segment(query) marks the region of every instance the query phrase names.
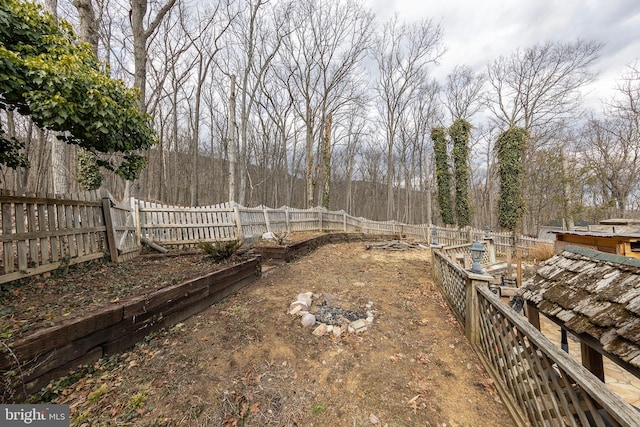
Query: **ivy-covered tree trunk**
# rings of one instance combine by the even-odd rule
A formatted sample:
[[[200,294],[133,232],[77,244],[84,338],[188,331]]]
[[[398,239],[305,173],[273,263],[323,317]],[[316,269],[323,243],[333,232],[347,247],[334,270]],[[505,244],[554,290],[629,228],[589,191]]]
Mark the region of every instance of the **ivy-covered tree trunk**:
[[[454,224],[454,218],[451,197],[451,178],[447,151],[446,132],[445,128],[442,127],[432,128],[431,137],[434,143],[436,177],[438,192],[438,202],[442,219],[445,224]]]
[[[495,146],[496,153],[499,163],[498,168],[500,180],[500,196],[498,210],[498,222],[500,227],[514,231],[520,222],[524,212],[525,208],[522,192],[522,181],[524,174],[523,161],[523,157],[527,139],[529,134],[525,129],[517,127],[512,127],[499,136]]]
[[[471,218],[469,198],[469,177],[470,173],[468,164],[469,148],[468,144],[471,126],[470,123],[463,119],[457,119],[449,129],[449,135],[453,143],[453,153],[452,151],[455,180],[455,218],[459,227],[464,227],[470,225]]]

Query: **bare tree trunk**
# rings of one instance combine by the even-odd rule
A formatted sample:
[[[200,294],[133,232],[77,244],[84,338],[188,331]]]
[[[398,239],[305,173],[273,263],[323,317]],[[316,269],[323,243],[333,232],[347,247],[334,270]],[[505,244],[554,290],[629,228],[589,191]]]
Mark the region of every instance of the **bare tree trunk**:
[[[91,45],[96,57],[98,56],[98,46],[99,38],[98,27],[96,22],[95,13],[92,3],[92,0],[73,0],[72,3],[78,12],[79,20],[80,24],[79,29],[79,38],[87,42]]]
[[[390,220],[394,219],[394,191],[393,187],[394,185],[393,142],[393,135],[389,135],[389,139],[392,140],[388,142],[387,165],[387,203],[386,220]]]
[[[566,225],[568,230],[571,231],[575,230],[574,218],[571,209],[571,188],[570,183],[568,178],[569,174],[569,165],[566,150],[563,146],[561,153],[562,159],[563,183],[563,202],[564,214]]]
[[[156,16],[149,24],[147,28],[144,27],[145,18],[148,8],[148,0],[131,0],[130,21],[133,39],[134,57],[134,86],[140,90],[139,106],[141,111],[146,111],[146,79],[147,57],[148,54],[147,45],[149,39],[154,33],[166,15],[176,2],[176,0],[168,0],[158,12]]]
[[[155,32],[157,28],[167,14],[175,4],[177,0],[168,0],[160,9],[154,19],[150,21],[145,29],[145,18],[148,8],[148,0],[130,0],[131,7],[129,16],[133,39],[134,59],[134,86],[140,91],[139,106],[141,111],[146,112],[146,85],[147,59],[148,51],[147,47],[148,41]],[[130,198],[130,183],[127,179],[125,184],[124,199]]]
[[[53,181],[53,190],[55,194],[64,194],[68,193],[68,183],[67,178],[68,166],[66,163],[66,143],[53,136],[51,150],[51,161]],[[57,12],[57,0],[45,0],[45,7],[53,15],[57,22],[58,15]]]
[[[199,149],[199,135],[200,109],[202,93],[202,89],[208,65],[205,64],[204,58],[200,55],[198,67],[198,81],[196,90],[194,111],[193,114],[193,135],[192,139],[193,153],[191,182],[190,203],[191,206],[197,206],[199,202],[198,199],[199,175],[198,165]]]
[[[325,141],[323,149],[323,155],[324,177],[322,201],[322,206],[327,209],[329,209],[330,199],[331,173],[331,137],[332,115],[329,113],[326,118],[325,129],[325,133],[324,137]]]
[[[311,107],[307,100],[306,115],[306,166],[305,170],[306,188],[306,208],[312,208],[313,206],[314,195],[313,174],[313,165],[314,161],[313,150],[313,139],[312,114]]]
[[[230,79],[229,115],[228,139],[229,161],[229,173],[228,177],[229,187],[229,201],[232,202],[236,200],[236,172],[238,152],[237,142],[235,137],[236,133],[236,119],[235,115],[236,105],[236,76],[231,74]]]
[[[424,170],[425,168],[425,202],[426,220],[426,224],[430,225],[433,224],[432,211],[432,201],[431,192],[432,184],[431,180],[430,163],[430,159],[427,153],[425,156]]]

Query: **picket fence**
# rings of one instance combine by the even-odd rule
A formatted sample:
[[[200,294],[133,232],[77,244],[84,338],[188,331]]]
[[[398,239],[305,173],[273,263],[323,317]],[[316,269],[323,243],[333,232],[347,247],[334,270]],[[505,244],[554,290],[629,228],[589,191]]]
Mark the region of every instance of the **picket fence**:
[[[328,211],[322,208],[302,209],[283,207],[277,209],[265,207],[247,208],[234,203],[227,203],[209,206],[185,207],[133,199],[117,204],[109,193],[103,190],[76,194],[65,197],[37,194],[18,195],[7,191],[0,191],[0,211],[2,228],[0,236],[0,284],[105,257],[116,263],[133,258],[141,252],[141,240],[145,239],[168,248],[196,247],[200,242],[239,240],[247,242],[257,241],[266,231],[278,234],[302,232],[359,232],[367,234],[392,234],[430,244],[436,239],[443,245],[458,245],[472,242],[476,238],[482,238],[484,231],[470,228],[460,229],[422,225],[405,224],[394,221],[375,221],[351,216],[343,211]],[[512,246],[510,234],[492,233],[497,253],[504,253]],[[522,237],[516,242],[525,257],[529,247],[551,242]]]

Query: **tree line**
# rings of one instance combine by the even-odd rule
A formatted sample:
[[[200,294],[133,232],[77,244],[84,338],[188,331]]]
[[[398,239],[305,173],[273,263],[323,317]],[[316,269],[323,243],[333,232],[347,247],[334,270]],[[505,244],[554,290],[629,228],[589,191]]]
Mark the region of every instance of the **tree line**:
[[[443,26],[432,19],[406,22],[395,16],[383,22],[359,0],[223,0],[215,3],[178,0],[47,0],[39,14],[64,31],[71,50],[81,47],[89,74],[42,54],[40,68],[71,85],[64,104],[51,104],[55,90],[26,110],[5,102],[9,88],[2,86],[0,120],[3,147],[23,161],[1,167],[2,186],[21,192],[67,193],[102,184],[118,197],[130,196],[182,205],[207,205],[231,200],[244,205],[308,207],[320,205],[376,220],[516,228],[533,235],[543,224],[563,222],[570,227],[577,221],[636,215],[638,200],[640,69],[632,63],[624,70],[609,99],[591,112],[584,107],[583,91],[597,77],[594,68],[605,41],[551,40],[520,48],[499,58],[489,58],[483,71],[460,64],[441,82],[434,77],[438,61],[446,51]],[[84,108],[103,113],[120,104],[123,117],[86,116],[78,122],[85,131],[56,124],[61,114],[74,117],[91,92],[105,96]],[[79,71],[108,86],[95,92],[79,89]],[[525,141],[515,164],[509,164],[505,149],[517,135]],[[501,196],[515,190],[521,203],[517,209],[507,214]],[[46,121],[34,113],[37,105],[49,105]],[[0,21],[9,4],[27,5],[19,0],[9,0],[0,7]],[[15,34],[0,31],[3,50]],[[128,133],[108,126],[130,120]],[[124,86],[133,87],[138,114],[131,109],[132,96]],[[517,176],[517,188],[509,185],[505,176]],[[86,143],[107,134],[106,144]],[[11,74],[6,62],[0,62],[0,73]],[[505,218],[515,213],[518,220],[513,225]]]

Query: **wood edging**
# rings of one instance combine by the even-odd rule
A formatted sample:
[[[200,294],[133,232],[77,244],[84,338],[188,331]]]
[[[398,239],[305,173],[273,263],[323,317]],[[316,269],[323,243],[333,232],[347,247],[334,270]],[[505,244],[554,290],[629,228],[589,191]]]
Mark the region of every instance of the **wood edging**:
[[[330,233],[317,236],[289,245],[275,246],[253,246],[254,252],[260,254],[263,259],[278,262],[290,262],[295,259],[312,251],[320,246],[330,243],[336,243],[356,241],[363,241],[393,239],[399,238],[394,234],[371,234],[346,232],[340,233]]]
[[[38,330],[17,340],[10,344],[11,353],[4,351],[0,352],[0,374],[6,375],[10,372],[21,373],[15,377],[12,385],[7,389],[7,380],[0,382],[0,404],[10,395],[13,401],[20,402],[47,385],[50,381],[61,377],[80,366],[94,363],[102,357],[129,349],[150,333],[173,325],[203,310],[261,277],[261,257],[253,257],[247,260],[178,284],[153,291],[148,294],[132,297],[121,302],[103,306],[86,316],[65,320],[54,326]]]

